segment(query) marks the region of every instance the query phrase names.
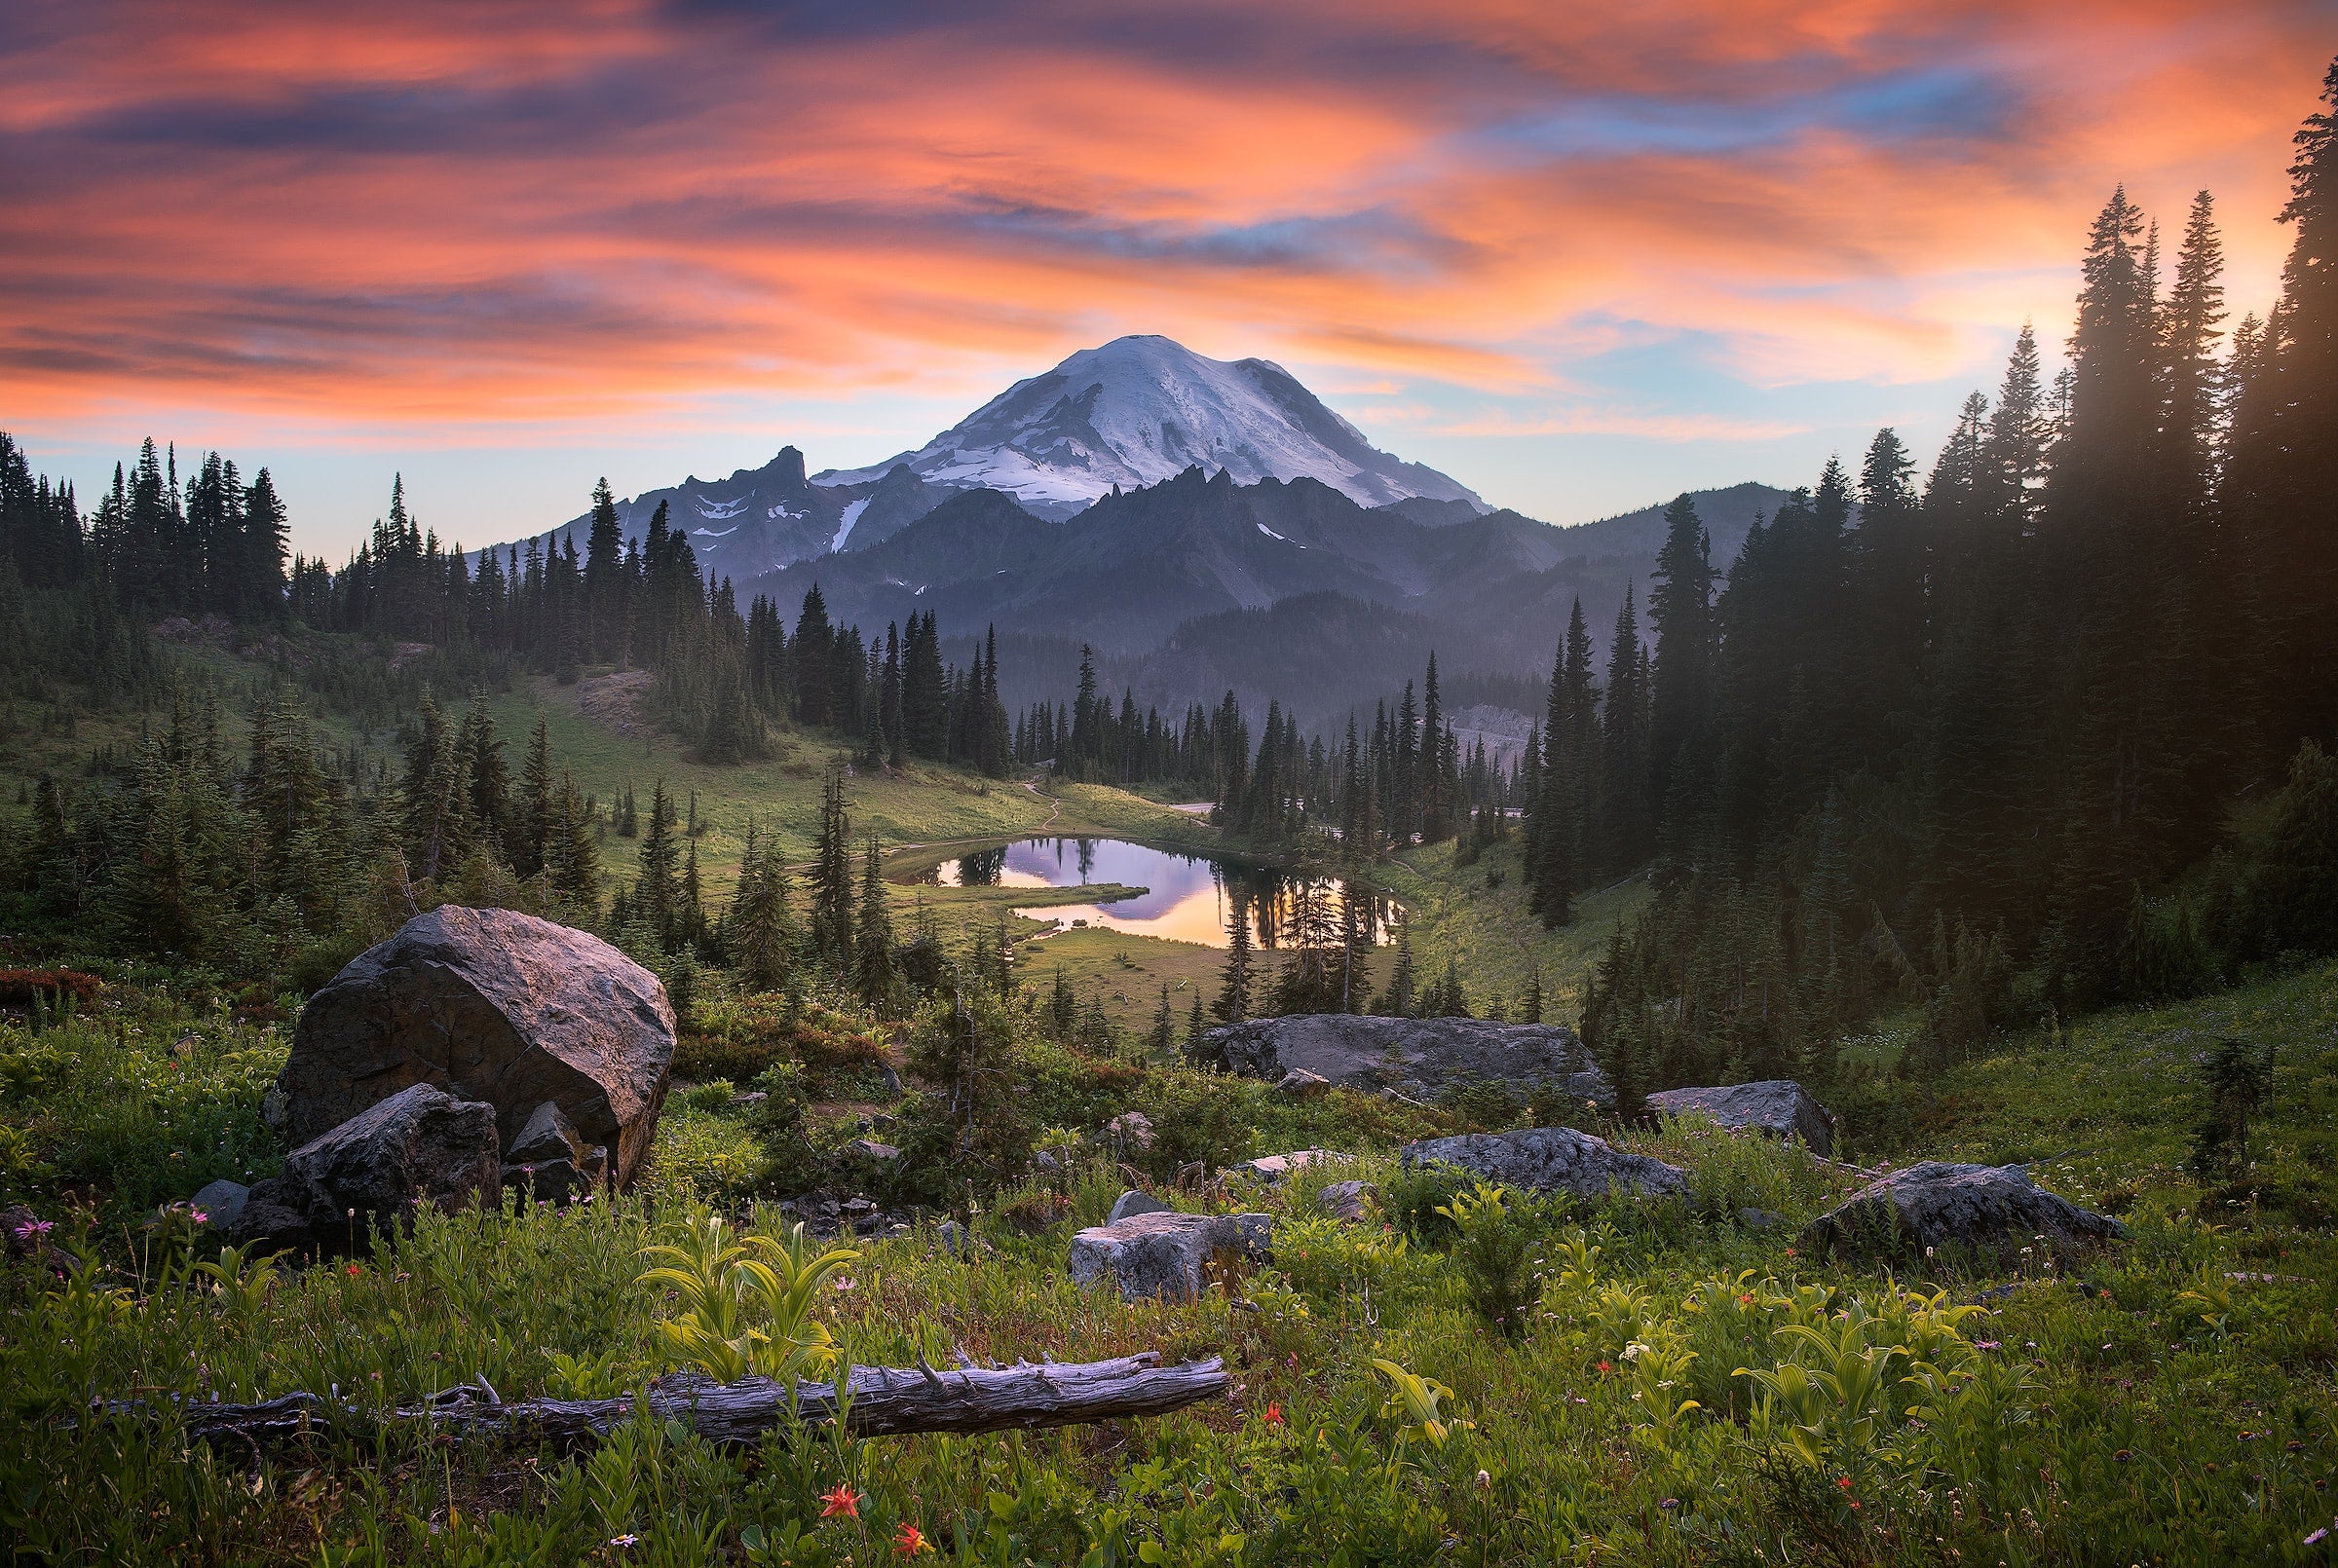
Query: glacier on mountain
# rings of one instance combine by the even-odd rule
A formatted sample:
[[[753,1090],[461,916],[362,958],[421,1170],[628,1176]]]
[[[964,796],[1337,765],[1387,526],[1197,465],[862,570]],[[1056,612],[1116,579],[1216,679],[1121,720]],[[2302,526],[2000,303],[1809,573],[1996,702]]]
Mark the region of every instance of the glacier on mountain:
[[[1474,492],[1437,470],[1382,453],[1282,368],[1266,360],[1215,361],[1160,336],[1131,336],[1075,354],[1043,374],[1018,383],[920,449],[867,468],[822,472],[812,482],[823,485],[864,484],[900,463],[929,482],[961,489],[986,487],[1005,492],[1037,515],[1064,518],[1117,489],[1150,486],[1194,467],[1249,484],[1266,478],[1314,478],[1370,506],[1414,497],[1464,501],[1481,512],[1487,509]]]

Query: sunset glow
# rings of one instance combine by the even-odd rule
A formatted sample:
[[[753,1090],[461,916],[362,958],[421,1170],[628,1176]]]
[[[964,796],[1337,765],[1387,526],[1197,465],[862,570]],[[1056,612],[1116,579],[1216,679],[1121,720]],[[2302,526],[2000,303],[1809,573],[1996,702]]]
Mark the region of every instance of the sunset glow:
[[[403,468],[423,513],[450,537],[507,538],[575,513],[598,472],[625,491],[761,463],[792,441],[819,467],[866,463],[915,445],[1008,382],[1122,332],[1164,332],[1208,355],[1280,359],[1387,449],[1445,467],[1495,502],[1565,522],[1646,502],[1685,483],[1805,482],[1823,458],[1894,422],[1928,455],[1966,387],[1987,383],[2024,317],[2060,340],[2086,220],[2121,180],[2167,226],[2202,185],[2217,194],[2237,315],[2274,295],[2287,141],[2333,48],[2332,13],[2320,4],[1669,4],[1602,9],[1507,3],[745,8],[631,3],[331,9],[255,4],[17,4],[0,54],[0,426],[88,488],[142,434],[229,449],[284,474],[299,544],[338,552],[386,502],[388,473]]]

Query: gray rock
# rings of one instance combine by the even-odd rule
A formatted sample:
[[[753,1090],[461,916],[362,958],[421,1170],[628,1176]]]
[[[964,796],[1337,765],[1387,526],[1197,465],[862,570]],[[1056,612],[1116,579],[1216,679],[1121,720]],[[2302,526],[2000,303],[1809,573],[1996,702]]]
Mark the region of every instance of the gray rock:
[[[1737,1209],[1737,1219],[1742,1228],[1756,1231],[1767,1231],[1782,1227],[1791,1222],[1785,1214],[1752,1206],[1744,1206]]]
[[[1328,1080],[1318,1073],[1302,1068],[1294,1067],[1286,1071],[1274,1086],[1274,1093],[1282,1098],[1299,1101],[1315,1100],[1329,1093],[1332,1086]]]
[[[287,1155],[282,1174],[253,1186],[230,1234],[232,1240],[301,1249],[362,1245],[371,1227],[390,1231],[407,1222],[423,1203],[446,1210],[501,1202],[501,1172],[494,1107],[483,1102],[457,1101],[434,1087],[418,1083],[371,1106]]]
[[[1821,1157],[1831,1155],[1835,1117],[1797,1083],[1790,1080],[1768,1080],[1731,1086],[1677,1089],[1648,1095],[1645,1103],[1652,1112],[1676,1117],[1702,1112],[1723,1128],[1753,1128],[1781,1139],[1797,1139]]]
[[[1316,1163],[1346,1161],[1350,1156],[1315,1147],[1260,1157],[1230,1167],[1227,1173],[1273,1184],[1280,1182],[1294,1172]]]
[[[1204,1034],[1200,1055],[1221,1067],[1278,1084],[1295,1071],[1312,1074],[1332,1086],[1371,1092],[1392,1089],[1414,1100],[1433,1100],[1450,1088],[1484,1081],[1506,1083],[1524,1094],[1540,1085],[1576,1098],[1606,1101],[1611,1093],[1571,1029],[1561,1026],[1505,1024],[1464,1019],[1400,1019],[1339,1015],[1294,1015],[1219,1027]]]
[[[250,1189],[244,1184],[222,1178],[208,1183],[198,1191],[190,1201],[192,1210],[204,1213],[207,1231],[225,1236],[233,1227],[247,1203]]]
[[[604,1146],[618,1185],[629,1182],[649,1149],[667,1084],[675,1040],[672,1009],[658,978],[596,936],[509,911],[444,906],[408,921],[396,935],[358,956],[307,1003],[280,1082],[286,1140],[303,1143],[413,1085],[430,1085],[461,1100],[489,1104],[506,1146],[517,1140],[541,1103],[555,1101],[586,1146]]]
[[[851,1155],[880,1164],[889,1164],[901,1158],[901,1151],[898,1147],[881,1142],[869,1138],[860,1138],[848,1141],[844,1147]]]
[[[1688,1174],[1662,1161],[1615,1149],[1602,1139],[1572,1129],[1557,1128],[1428,1139],[1406,1146],[1400,1158],[1407,1167],[1430,1162],[1452,1166],[1493,1182],[1535,1192],[1565,1191],[1583,1197],[1599,1197],[1619,1186],[1646,1195],[1673,1195],[1686,1190]]]
[[[1209,1285],[1212,1263],[1263,1262],[1271,1251],[1272,1218],[1265,1214],[1205,1215],[1163,1212],[1132,1215],[1111,1225],[1081,1229],[1072,1239],[1068,1268],[1075,1283],[1083,1287],[1102,1279],[1112,1280],[1125,1300],[1188,1301],[1196,1298]]]
[[[957,1220],[945,1220],[936,1230],[936,1243],[947,1256],[964,1261],[971,1261],[992,1251],[989,1245],[973,1235]]]
[[[535,1199],[561,1202],[590,1189],[605,1177],[608,1151],[602,1145],[587,1145],[555,1101],[546,1101],[535,1109],[506,1152],[501,1171],[501,1183]]]
[[[1374,1203],[1379,1194],[1374,1184],[1360,1180],[1345,1180],[1326,1185],[1318,1194],[1318,1206],[1325,1215],[1343,1222],[1359,1222],[1369,1217]]]
[[[1831,1251],[1851,1259],[1890,1259],[1920,1255],[1928,1249],[1945,1249],[2009,1264],[2028,1248],[2065,1258],[2125,1235],[2125,1227],[2112,1217],[2081,1209],[2036,1186],[2020,1165],[1996,1167],[1927,1161],[1877,1180],[1807,1224],[1797,1240],[1813,1253]]]
[[[1140,1190],[1130,1189],[1123,1192],[1115,1202],[1108,1214],[1106,1225],[1112,1225],[1134,1214],[1172,1212],[1170,1206]]]

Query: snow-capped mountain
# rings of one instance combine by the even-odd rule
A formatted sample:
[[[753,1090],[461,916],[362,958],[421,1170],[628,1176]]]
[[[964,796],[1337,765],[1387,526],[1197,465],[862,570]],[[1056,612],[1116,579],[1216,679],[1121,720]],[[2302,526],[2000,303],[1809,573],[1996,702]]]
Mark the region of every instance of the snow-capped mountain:
[[[639,541],[660,503],[707,573],[740,581],[819,557],[873,548],[962,491],[996,489],[1039,520],[1062,522],[1114,492],[1145,489],[1197,468],[1208,478],[1224,472],[1239,484],[1313,478],[1365,506],[1398,505],[1411,522],[1439,528],[1488,511],[1475,493],[1440,471],[1382,453],[1282,368],[1261,358],[1227,362],[1206,358],[1162,336],[1131,336],[1075,354],[1045,374],[1021,381],[924,446],[882,465],[807,476],[804,455],[790,445],[760,468],[736,470],[726,479],[690,478],[618,503],[623,533]],[[574,533],[581,549],[589,527],[588,513],[551,530],[555,541]]]
[[[999,489],[1042,518],[1067,518],[1113,491],[1153,485],[1191,467],[1228,472],[1242,485],[1267,478],[1320,480],[1369,507],[1412,498],[1466,502],[1478,513],[1487,509],[1472,491],[1440,471],[1382,453],[1280,366],[1264,359],[1215,361],[1161,336],[1129,336],[1075,354],[1044,374],[1021,381],[921,448],[872,467],[816,474],[814,485],[863,485],[900,465],[936,486]]]

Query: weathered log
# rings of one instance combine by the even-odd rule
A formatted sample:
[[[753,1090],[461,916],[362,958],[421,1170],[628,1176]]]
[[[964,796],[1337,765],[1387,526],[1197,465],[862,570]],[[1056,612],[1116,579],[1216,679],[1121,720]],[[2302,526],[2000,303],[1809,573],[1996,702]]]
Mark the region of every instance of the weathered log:
[[[1226,1394],[1230,1381],[1218,1358],[1164,1368],[1156,1352],[1097,1362],[952,1369],[855,1366],[850,1370],[847,1427],[854,1437],[1036,1429],[1164,1413]],[[252,1445],[294,1438],[326,1424],[426,1423],[458,1437],[543,1441],[564,1451],[591,1447],[634,1415],[635,1399],[503,1400],[481,1382],[440,1392],[421,1404],[381,1411],[309,1393],[294,1393],[251,1404],[189,1403],[180,1407],[189,1437]],[[676,1373],[654,1382],[642,1396],[653,1417],[682,1421],[718,1445],[753,1447],[790,1419],[786,1387],[760,1376],[726,1385],[695,1373]],[[808,1426],[834,1422],[839,1401],[834,1384],[807,1381],[797,1384],[795,1415]],[[116,1404],[117,1416],[150,1411],[151,1406]]]

